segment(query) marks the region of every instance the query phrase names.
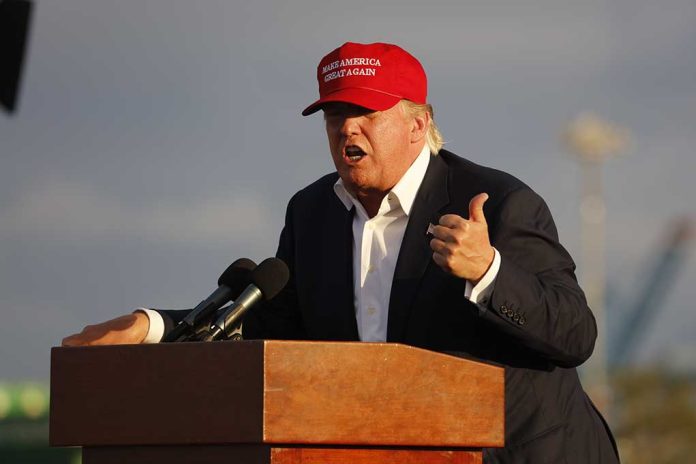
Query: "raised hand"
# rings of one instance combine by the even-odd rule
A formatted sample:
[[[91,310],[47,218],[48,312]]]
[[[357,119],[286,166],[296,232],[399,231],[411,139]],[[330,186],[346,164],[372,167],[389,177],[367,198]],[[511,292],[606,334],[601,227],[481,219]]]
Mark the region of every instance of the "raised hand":
[[[455,214],[448,214],[441,217],[438,225],[430,228],[434,237],[430,243],[433,254],[433,259],[444,271],[474,283],[478,282],[488,270],[493,261],[495,253],[489,241],[488,227],[482,207],[488,198],[488,194],[480,193],[471,199],[469,206],[469,220]]]

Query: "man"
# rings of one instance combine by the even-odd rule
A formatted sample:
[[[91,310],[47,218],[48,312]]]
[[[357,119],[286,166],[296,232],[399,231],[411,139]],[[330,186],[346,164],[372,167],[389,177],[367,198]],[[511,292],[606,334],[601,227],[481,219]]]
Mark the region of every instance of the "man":
[[[575,277],[573,260],[558,242],[556,228],[544,201],[523,183],[508,174],[477,165],[444,150],[427,101],[426,75],[418,60],[395,45],[346,43],[323,58],[317,70],[321,98],[302,112],[304,116],[323,109],[330,150],[337,172],[323,177],[296,194],[289,203],[277,255],[287,263],[292,273],[288,286],[273,302],[248,314],[243,331],[246,338],[383,341],[404,343],[502,365],[505,369],[506,419],[505,448],[486,450],[486,463],[618,463],[611,433],[581,387],[575,368],[590,356],[596,336],[596,324]],[[64,340],[65,345],[158,341],[185,312],[144,310],[84,330]]]

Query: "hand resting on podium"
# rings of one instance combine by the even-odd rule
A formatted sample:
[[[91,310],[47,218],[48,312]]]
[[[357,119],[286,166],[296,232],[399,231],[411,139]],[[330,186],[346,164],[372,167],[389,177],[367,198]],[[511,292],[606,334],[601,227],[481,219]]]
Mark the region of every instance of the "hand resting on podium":
[[[92,325],[88,325],[79,333],[68,336],[62,340],[62,346],[78,346],[101,345],[130,344],[139,344],[144,340],[148,332],[149,326],[149,319],[147,315],[141,312],[134,312],[100,323]]]

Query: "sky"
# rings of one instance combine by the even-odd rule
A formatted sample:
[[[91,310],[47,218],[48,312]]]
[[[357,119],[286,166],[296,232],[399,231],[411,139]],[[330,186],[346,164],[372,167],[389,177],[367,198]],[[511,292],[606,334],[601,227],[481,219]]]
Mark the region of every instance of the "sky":
[[[565,125],[588,110],[631,131],[631,144],[624,154],[607,162],[603,171],[607,213],[606,272],[611,302],[608,316],[620,326],[622,313],[651,280],[649,273],[672,223],[679,217],[695,218],[696,74],[696,4],[693,0],[481,1],[306,1],[56,0],[36,2],[18,110],[14,115],[0,114],[0,341],[0,378],[48,380],[50,348],[81,327],[126,313],[137,307],[182,308],[193,306],[215,289],[218,276],[237,257],[259,260],[274,255],[287,201],[293,193],[333,169],[320,114],[304,118],[299,112],[317,98],[316,66],[323,55],[347,41],[397,43],[420,59],[429,77],[429,97],[448,149],[475,162],[511,172],[544,196],[555,218],[562,242],[575,258],[582,282],[580,215],[581,169],[560,141]],[[654,308],[633,357],[636,363],[691,359],[696,351],[696,266],[691,249],[682,251],[682,267]]]

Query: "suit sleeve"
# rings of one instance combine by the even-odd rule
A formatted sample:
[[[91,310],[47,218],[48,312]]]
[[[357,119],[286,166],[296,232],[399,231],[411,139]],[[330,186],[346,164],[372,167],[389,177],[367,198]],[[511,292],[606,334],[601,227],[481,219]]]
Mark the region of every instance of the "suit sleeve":
[[[524,187],[508,193],[495,210],[490,232],[491,242],[500,251],[501,263],[494,289],[483,317],[499,329],[560,367],[575,367],[591,356],[597,334],[595,319],[578,284],[574,273],[575,265],[567,251],[560,245],[555,225],[550,212],[542,199],[529,188]]]

